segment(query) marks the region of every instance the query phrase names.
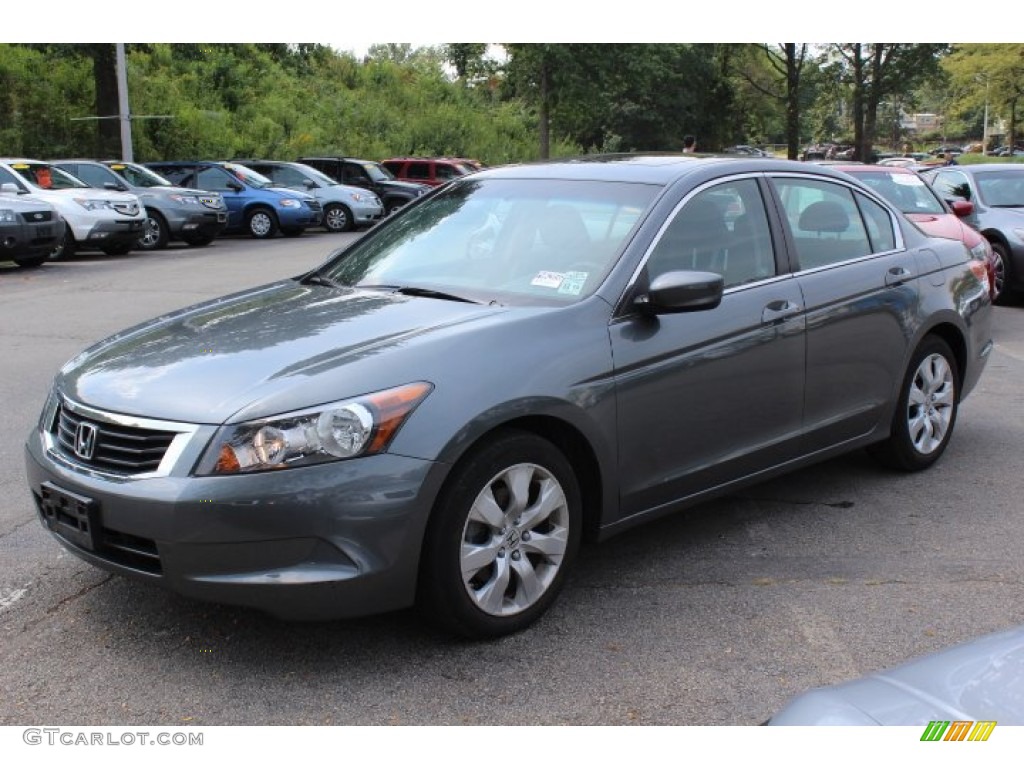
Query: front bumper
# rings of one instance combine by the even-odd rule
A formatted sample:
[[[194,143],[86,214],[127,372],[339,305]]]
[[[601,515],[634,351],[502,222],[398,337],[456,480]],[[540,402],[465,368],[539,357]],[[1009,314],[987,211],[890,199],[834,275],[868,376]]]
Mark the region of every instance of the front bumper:
[[[354,203],[350,206],[352,213],[353,219],[356,226],[366,226],[379,221],[384,217],[384,210],[382,205],[370,205],[358,203]]]
[[[214,237],[222,232],[226,228],[228,221],[228,214],[226,209],[218,211],[214,210],[205,210],[198,213],[193,207],[188,210],[170,210],[163,212],[168,223],[168,233],[171,238],[179,239],[183,236],[199,235],[206,237]]]
[[[117,245],[134,243],[143,235],[146,218],[144,217],[129,219],[123,218],[98,221],[89,229],[83,238],[79,238],[77,232],[75,236],[81,246],[92,245],[99,246],[108,244]]]
[[[195,477],[187,475],[213,430],[201,426],[169,475],[132,478],[104,476],[80,467],[44,444],[40,430],[34,430],[26,445],[27,476],[41,522],[73,554],[101,568],[148,581],[193,598],[256,608],[286,619],[323,620],[364,615],[408,607],[414,600],[420,549],[427,518],[440,483],[440,466],[431,462],[387,454],[282,471],[220,477]]]
[[[63,239],[65,231],[65,223],[61,219],[53,218],[51,220],[40,222],[22,222],[0,224],[0,260],[17,260],[23,258],[30,258],[51,253]]]

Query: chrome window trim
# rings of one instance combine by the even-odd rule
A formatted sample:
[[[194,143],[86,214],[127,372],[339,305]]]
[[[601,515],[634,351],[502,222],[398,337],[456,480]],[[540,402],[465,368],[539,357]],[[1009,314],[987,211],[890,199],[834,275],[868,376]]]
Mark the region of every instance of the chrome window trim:
[[[51,409],[47,403],[47,417],[40,426],[43,445],[46,455],[56,463],[76,472],[108,480],[134,480],[169,476],[190,442],[202,425],[139,417],[105,411],[81,404],[58,393]],[[156,470],[140,473],[125,473],[111,472],[77,462],[59,450],[53,428],[58,406],[75,414],[94,421],[121,426],[162,432],[175,433]]]

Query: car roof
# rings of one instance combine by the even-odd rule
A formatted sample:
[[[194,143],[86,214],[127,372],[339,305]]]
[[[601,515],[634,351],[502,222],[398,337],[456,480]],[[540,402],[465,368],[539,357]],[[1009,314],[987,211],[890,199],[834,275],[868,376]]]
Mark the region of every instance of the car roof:
[[[914,171],[904,166],[889,166],[858,164],[852,164],[846,165],[838,164],[830,166],[834,169],[849,173],[859,173],[863,172],[872,173],[900,174],[909,175],[916,175]]]
[[[648,153],[644,154],[619,154],[589,155],[559,160],[500,166],[479,171],[473,175],[473,179],[498,178],[552,178],[604,181],[620,181],[666,185],[686,176],[715,168],[737,173],[779,171],[799,172],[841,179],[848,178],[843,174],[837,173],[830,168],[798,161],[739,155],[712,155],[669,153]]]

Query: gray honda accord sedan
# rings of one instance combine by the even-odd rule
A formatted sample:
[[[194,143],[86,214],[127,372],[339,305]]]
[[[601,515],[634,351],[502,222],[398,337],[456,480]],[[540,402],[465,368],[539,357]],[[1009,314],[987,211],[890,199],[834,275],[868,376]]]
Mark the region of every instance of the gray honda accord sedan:
[[[603,539],[628,527],[803,465],[865,446],[893,468],[921,471],[940,458],[952,435],[959,403],[976,384],[992,348],[986,268],[959,241],[930,239],[859,182],[826,167],[762,159],[630,155],[503,167],[474,174],[425,196],[307,274],[178,311],[112,336],[81,353],[61,368],[27,448],[27,476],[42,524],[70,551],[90,563],[204,600],[247,605],[293,620],[347,617],[415,605],[445,629],[475,638],[502,635],[529,626],[555,601],[583,541]]]

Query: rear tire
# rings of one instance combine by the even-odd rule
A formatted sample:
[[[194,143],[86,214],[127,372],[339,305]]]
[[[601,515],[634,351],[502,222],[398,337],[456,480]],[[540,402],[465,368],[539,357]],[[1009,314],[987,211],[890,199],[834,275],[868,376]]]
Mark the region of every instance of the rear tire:
[[[155,210],[147,210],[147,219],[144,225],[144,232],[135,245],[141,250],[149,251],[165,249],[169,240],[168,226],[163,216]]]
[[[958,410],[960,381],[957,361],[948,344],[936,336],[927,336],[912,357],[902,385],[896,410],[893,417],[890,438],[870,448],[873,456],[886,466],[905,471],[917,471],[925,469],[937,461],[945,450],[952,435]]]
[[[579,547],[582,526],[581,495],[573,467],[558,448],[546,440],[529,432],[505,431],[474,450],[453,471],[435,507],[425,538],[419,581],[418,607],[425,618],[447,631],[471,638],[492,638],[520,631],[538,619],[556,599],[572,566]]]
[[[69,260],[75,257],[77,247],[75,239],[69,225],[65,231],[64,239],[50,254],[49,258],[52,260]]]

